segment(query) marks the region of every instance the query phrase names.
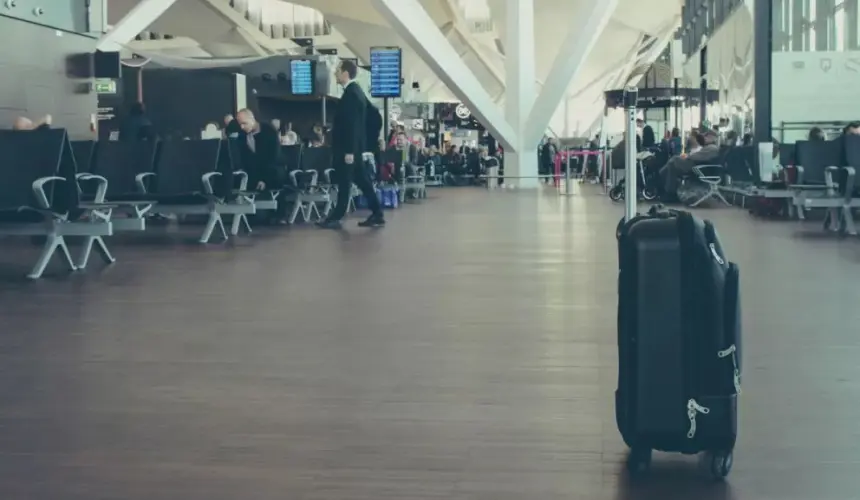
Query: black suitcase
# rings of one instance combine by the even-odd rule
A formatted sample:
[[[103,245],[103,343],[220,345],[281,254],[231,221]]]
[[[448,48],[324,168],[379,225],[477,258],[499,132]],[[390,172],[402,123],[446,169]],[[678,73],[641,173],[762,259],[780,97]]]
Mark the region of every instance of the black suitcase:
[[[616,420],[624,441],[631,449],[628,465],[633,473],[648,470],[652,450],[692,454],[707,452],[710,472],[719,479],[727,476],[731,468],[737,432],[737,397],[740,391],[740,345],[741,337],[738,268],[726,258],[713,225],[682,211],[667,211],[655,206],[647,215],[639,215],[618,226],[619,262],[618,345],[619,353],[619,376],[616,394]]]

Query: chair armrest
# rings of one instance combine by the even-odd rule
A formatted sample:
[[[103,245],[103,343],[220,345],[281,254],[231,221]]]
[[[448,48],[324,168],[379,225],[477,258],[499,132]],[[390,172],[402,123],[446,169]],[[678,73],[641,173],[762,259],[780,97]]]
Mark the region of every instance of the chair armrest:
[[[240,180],[239,191],[246,191],[248,188],[248,182],[249,178],[248,173],[242,170],[238,170],[233,173],[234,177],[238,177]]]
[[[155,178],[156,174],[152,172],[145,172],[136,175],[135,178],[136,185],[137,185],[140,192],[144,194],[147,193],[146,186],[146,180],[151,176]]]
[[[99,175],[84,173],[76,175],[77,182],[86,181],[94,181],[98,182],[98,185],[94,199],[95,204],[104,202],[108,185],[108,180],[104,177]]]
[[[843,194],[846,205],[851,202],[853,195],[856,176],[856,171],[854,167],[841,167],[846,173],[846,180]]]
[[[317,170],[304,170],[304,173],[310,175],[310,181],[309,185],[312,187],[317,186],[318,182],[319,174]]]
[[[834,191],[838,189],[838,180],[834,178],[834,174],[840,172],[840,167],[833,166],[825,167],[824,174],[825,185],[829,188],[835,189]]]
[[[702,165],[693,166],[693,172],[701,179],[710,181],[721,180],[725,170],[722,165],[714,164],[706,164]]]
[[[796,173],[796,177],[795,184],[798,185],[804,185],[805,170],[803,166],[797,165],[799,166],[795,166]]]
[[[212,178],[217,176],[220,177],[222,173],[218,172],[209,172],[202,175],[201,180],[203,185],[204,193],[207,195],[214,195],[214,189],[212,185]]]
[[[53,176],[49,176],[47,177],[43,177],[36,180],[32,183],[32,190],[39,204],[39,208],[46,211],[51,211],[51,207],[45,191],[45,185],[51,182],[58,181],[65,181],[65,177]]]

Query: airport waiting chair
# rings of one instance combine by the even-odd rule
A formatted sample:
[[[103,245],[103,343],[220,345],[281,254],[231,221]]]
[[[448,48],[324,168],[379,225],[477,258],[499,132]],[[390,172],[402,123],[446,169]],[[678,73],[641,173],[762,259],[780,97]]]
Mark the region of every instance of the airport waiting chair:
[[[425,167],[408,164],[403,166],[401,176],[402,180],[399,191],[400,203],[404,203],[408,199],[418,200],[427,198],[427,190],[425,172]]]
[[[725,156],[724,184],[720,187],[722,191],[732,196],[733,201],[737,196],[741,196],[741,207],[745,206],[746,198],[753,195],[754,190],[757,187],[752,171],[755,165],[756,150],[754,146],[737,146],[729,148]]]
[[[111,213],[104,211],[93,211],[94,216],[103,218],[110,217],[114,231],[144,231],[146,227],[146,218],[155,204],[150,200],[142,199],[141,194],[145,189],[141,175],[154,171],[157,159],[159,143],[155,141],[120,142],[116,141],[101,141],[94,144],[91,159],[86,169],[79,168],[77,180],[82,199],[99,203],[110,203],[112,207]],[[79,145],[78,149],[83,149],[83,145]]]
[[[691,174],[685,177],[681,182],[693,182],[705,187],[705,191],[695,199],[686,205],[690,207],[697,207],[706,201],[714,199],[719,201],[728,206],[731,206],[720,191],[726,172],[724,164],[728,153],[728,148],[721,148],[718,158],[714,163],[706,164],[700,164],[693,166]]]
[[[69,269],[73,271],[80,267],[73,260],[66,242],[66,236],[84,236],[84,252],[88,255],[94,244],[106,262],[111,263],[115,261],[102,238],[113,234],[111,221],[88,217],[91,210],[107,210],[109,205],[81,202],[76,179],[77,167],[71,145],[65,129],[31,131],[0,131],[0,220],[0,234],[7,235],[45,237],[42,251],[36,263],[28,275],[33,280],[41,277],[54,254],[59,250]]]
[[[234,173],[226,140],[184,140],[162,142],[156,171],[139,175],[140,187],[149,182],[152,187],[142,194],[143,199],[158,202],[157,212],[164,214],[187,215],[208,215],[208,220],[200,239],[200,243],[208,243],[216,227],[224,240],[229,238],[223,222],[223,215],[250,215],[256,212],[254,204],[244,202],[234,189]]]
[[[290,174],[291,183],[295,189],[293,194],[289,197],[293,204],[293,208],[287,219],[289,224],[295,224],[298,217],[301,213],[303,222],[310,222],[320,220],[322,216],[316,204],[313,200],[313,191],[318,184],[318,173],[314,171],[293,170]]]
[[[328,215],[333,206],[332,185],[320,182],[321,178],[325,181],[326,173],[331,167],[331,152],[329,148],[320,147],[318,148],[306,148],[301,151],[300,168],[290,172],[290,178],[295,192],[288,195],[287,199],[293,203],[293,208],[287,220],[290,224],[294,224],[299,214],[306,223],[320,220]]]
[[[840,139],[832,141],[797,141],[796,146],[797,165],[796,170],[796,183],[788,185],[793,194],[792,203],[799,219],[804,220],[806,210],[821,208],[828,210],[824,222],[825,229],[833,231],[839,231],[839,208],[841,203],[836,182],[836,176],[845,163],[844,142]]]
[[[837,182],[837,192],[833,203],[839,203],[837,218],[839,232],[845,234],[858,235],[854,219],[854,211],[860,207],[860,179],[856,174],[860,164],[860,136],[848,134],[842,138],[844,149],[846,166],[842,167]]]

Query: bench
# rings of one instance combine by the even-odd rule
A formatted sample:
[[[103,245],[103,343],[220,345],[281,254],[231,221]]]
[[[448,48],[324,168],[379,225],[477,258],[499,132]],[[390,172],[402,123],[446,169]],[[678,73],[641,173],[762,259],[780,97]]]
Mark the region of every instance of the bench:
[[[0,235],[45,237],[43,249],[35,265],[27,276],[33,280],[41,277],[54,254],[59,250],[68,268],[73,271],[85,266],[94,244],[106,262],[111,263],[115,261],[102,238],[113,234],[112,222],[89,215],[94,210],[108,210],[110,205],[81,202],[76,179],[78,167],[65,129],[29,131],[0,131],[0,194]],[[66,241],[69,236],[84,236],[84,250],[79,265],[73,260]]]
[[[795,145],[797,164],[795,168],[796,172],[796,181],[787,186],[792,193],[792,203],[800,220],[805,220],[805,212],[810,209],[823,208],[828,211],[824,221],[825,230],[839,231],[839,209],[842,203],[836,182],[836,178],[841,167],[845,166],[844,142],[840,139],[832,141],[797,141]]]
[[[163,141],[159,149],[159,157],[155,171],[138,175],[138,187],[146,190],[140,193],[142,199],[158,203],[157,212],[163,214],[188,215],[207,215],[208,219],[200,239],[200,243],[208,243],[216,227],[225,241],[229,238],[223,222],[223,214],[236,216],[254,214],[256,210],[254,203],[249,203],[234,190],[234,173],[227,140],[191,140]]]
[[[854,209],[860,208],[860,179],[856,174],[860,164],[860,136],[849,134],[842,137],[845,157],[845,165],[840,170],[840,174],[836,180],[837,190],[833,203],[838,204],[836,217],[838,225],[837,230],[843,234],[858,235],[853,216]]]
[[[88,201],[109,203],[114,206],[111,221],[115,231],[144,231],[146,227],[146,217],[151,211],[154,205],[153,201],[141,199],[140,194],[146,190],[144,183],[145,174],[154,171],[157,160],[159,143],[154,141],[125,142],[111,141],[92,142],[90,158],[85,168],[79,164],[78,185],[81,198]],[[86,151],[88,141],[76,141],[71,144],[76,151]],[[96,211],[94,215],[106,217],[111,214]],[[123,217],[115,217],[117,213]]]
[[[294,224],[301,213],[303,222],[312,222],[320,220],[327,216],[333,207],[336,191],[336,184],[325,184],[331,181],[331,152],[329,148],[320,147],[318,148],[304,148],[301,153],[299,167],[290,171],[290,183],[293,191],[286,196],[286,200],[293,203],[293,208],[288,218],[288,224]],[[322,210],[318,206],[322,204]]]

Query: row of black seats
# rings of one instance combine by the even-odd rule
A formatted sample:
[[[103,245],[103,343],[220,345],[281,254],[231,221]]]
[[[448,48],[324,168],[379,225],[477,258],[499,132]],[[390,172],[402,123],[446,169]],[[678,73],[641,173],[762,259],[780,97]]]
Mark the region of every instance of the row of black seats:
[[[45,238],[44,249],[29,277],[39,278],[53,255],[59,250],[72,270],[86,267],[92,249],[96,248],[107,262],[115,261],[102,238],[123,230],[144,230],[148,214],[207,215],[208,220],[200,242],[208,242],[216,228],[227,238],[222,215],[233,215],[232,234],[238,234],[242,222],[249,231],[247,215],[256,213],[255,193],[244,192],[243,180],[248,177],[240,170],[235,140],[143,142],[71,142],[64,129],[33,131],[0,131],[0,235],[21,235]],[[80,259],[73,260],[65,241],[68,236],[84,237]]]
[[[754,146],[732,148],[725,164],[728,181],[725,187],[733,192],[771,200],[767,206],[785,206],[787,215],[804,219],[806,210],[815,209],[826,209],[825,229],[850,234],[857,234],[853,218],[853,211],[860,206],[860,178],[855,174],[860,165],[860,135],[845,135],[834,140],[798,141],[793,144],[779,144],[778,159],[773,160],[773,171],[779,171],[781,175],[775,179],[761,179],[759,163],[768,160],[759,157],[758,149]],[[778,163],[781,169],[776,168]]]
[[[800,219],[804,219],[806,210],[818,208],[827,210],[824,225],[825,229],[846,234],[856,235],[857,231],[853,218],[854,209],[860,208],[860,179],[855,173],[860,166],[860,135],[845,135],[834,140],[826,141],[799,141],[794,144],[792,156],[785,158],[786,170],[792,193],[791,203],[794,207],[793,213]]]

